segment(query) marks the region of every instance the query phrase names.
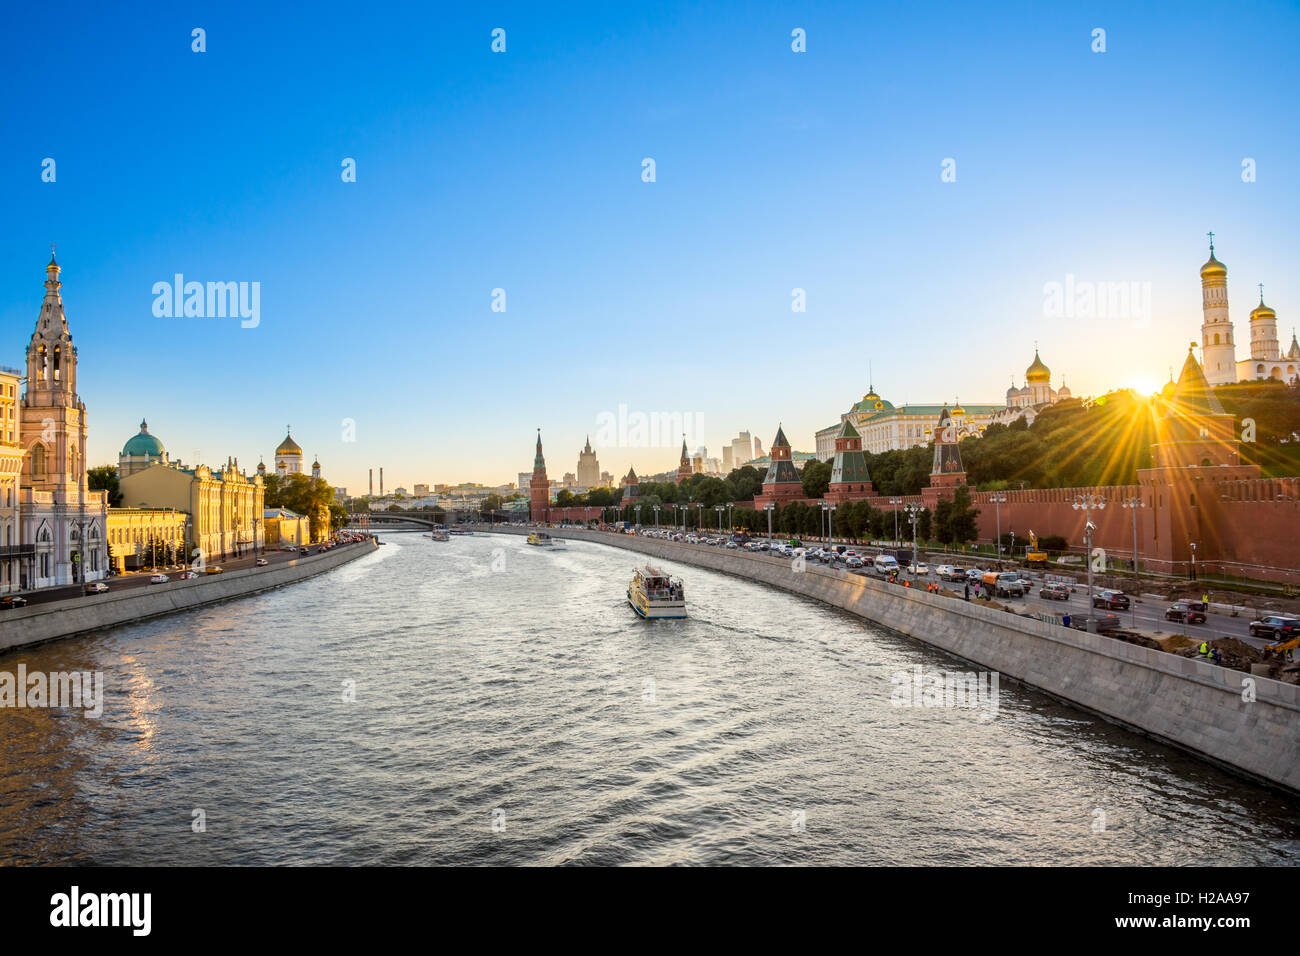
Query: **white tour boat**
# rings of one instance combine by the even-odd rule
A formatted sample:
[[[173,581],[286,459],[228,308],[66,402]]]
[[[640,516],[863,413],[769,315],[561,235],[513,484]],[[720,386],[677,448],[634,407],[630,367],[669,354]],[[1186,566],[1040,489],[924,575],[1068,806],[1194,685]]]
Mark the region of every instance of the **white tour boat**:
[[[681,618],[687,617],[683,586],[681,580],[672,578],[667,574],[647,565],[635,570],[627,591],[627,601],[642,618],[651,620]]]

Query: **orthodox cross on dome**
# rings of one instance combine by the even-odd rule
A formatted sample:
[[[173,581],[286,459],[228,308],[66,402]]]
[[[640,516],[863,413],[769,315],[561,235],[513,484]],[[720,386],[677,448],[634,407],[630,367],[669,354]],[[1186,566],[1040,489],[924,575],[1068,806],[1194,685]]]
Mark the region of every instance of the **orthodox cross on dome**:
[[[1260,292],[1260,303],[1263,304],[1263,284],[1261,281],[1258,285]]]
[[[1210,241],[1210,250],[1212,256],[1214,252],[1214,233],[1211,231],[1207,233]]]

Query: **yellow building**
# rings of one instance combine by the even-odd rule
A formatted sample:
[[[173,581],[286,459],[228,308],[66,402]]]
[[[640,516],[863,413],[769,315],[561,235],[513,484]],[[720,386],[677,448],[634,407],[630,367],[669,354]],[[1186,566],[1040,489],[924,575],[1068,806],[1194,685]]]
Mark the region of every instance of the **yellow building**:
[[[218,472],[203,465],[188,469],[173,463],[156,462],[141,470],[119,478],[124,507],[149,510],[172,509],[190,515],[186,535],[186,550],[192,556],[195,548],[201,549],[203,558],[209,563],[245,553],[255,546],[263,547],[264,486],[260,476],[248,477],[230,459]]]
[[[311,542],[310,519],[287,508],[280,507],[264,509],[264,535],[265,547],[269,549],[287,549],[305,546]]]
[[[109,508],[107,524],[110,560],[118,572],[168,564],[186,564],[192,560],[188,547],[190,515],[182,511],[133,508]]]
[[[17,400],[22,372],[15,369],[0,367],[0,593],[19,591],[21,580],[21,564],[24,554],[34,554],[34,548],[21,546],[18,516],[18,483],[22,468],[23,452],[18,433]]]

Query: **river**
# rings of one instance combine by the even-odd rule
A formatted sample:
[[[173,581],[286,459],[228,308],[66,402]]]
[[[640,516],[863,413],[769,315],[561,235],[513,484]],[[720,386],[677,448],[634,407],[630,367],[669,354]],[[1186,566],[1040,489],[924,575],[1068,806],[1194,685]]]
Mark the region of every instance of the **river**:
[[[437,543],[416,533],[387,533],[376,552],[324,575],[273,592],[0,656],[0,672],[102,671],[107,697],[99,719],[75,710],[0,708],[0,863],[17,864],[997,864],[1275,864],[1300,863],[1300,833],[1291,799],[1004,680],[993,708],[895,706],[895,675],[968,671],[972,666],[831,607],[703,569],[667,565],[685,579],[690,620],[648,623],[637,619],[623,598],[635,555],[585,541],[552,550],[527,546],[520,536],[474,535]]]

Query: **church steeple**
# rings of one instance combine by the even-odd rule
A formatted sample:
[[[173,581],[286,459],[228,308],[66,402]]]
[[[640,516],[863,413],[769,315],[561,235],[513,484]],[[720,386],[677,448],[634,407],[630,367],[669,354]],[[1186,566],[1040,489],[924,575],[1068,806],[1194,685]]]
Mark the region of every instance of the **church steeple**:
[[[1203,298],[1203,317],[1201,345],[1205,373],[1210,383],[1214,385],[1237,382],[1237,373],[1233,328],[1229,316],[1227,293],[1227,267],[1215,257],[1213,236],[1210,232],[1210,257],[1200,269]]]
[[[55,404],[77,405],[76,392],[76,349],[72,342],[61,297],[60,268],[52,252],[51,260],[46,268],[45,293],[34,331],[27,350],[28,393],[44,393],[45,399]]]

